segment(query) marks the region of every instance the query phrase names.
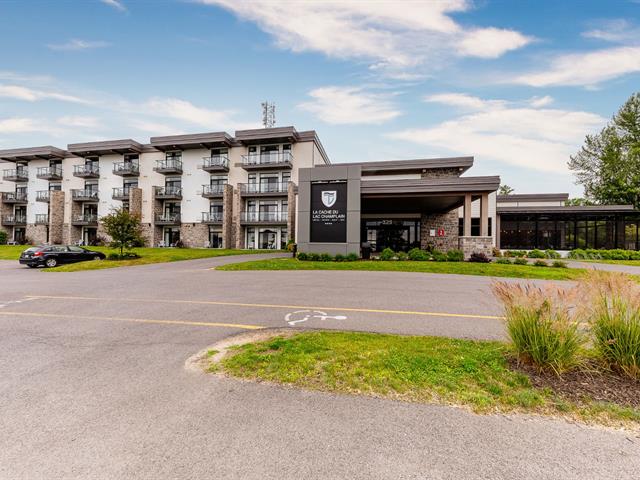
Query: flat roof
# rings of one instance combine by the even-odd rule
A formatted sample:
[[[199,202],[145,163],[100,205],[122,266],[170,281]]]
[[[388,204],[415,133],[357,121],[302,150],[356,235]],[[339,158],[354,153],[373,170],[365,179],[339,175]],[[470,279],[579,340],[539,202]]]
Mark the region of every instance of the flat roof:
[[[288,142],[295,142],[299,140],[299,134],[293,126],[265,128],[242,130],[236,130],[235,135],[235,140],[243,144],[257,144],[283,141]]]
[[[415,179],[383,180],[370,180],[361,182],[361,195],[368,195],[390,194],[395,195],[413,195],[422,193],[427,194],[452,193],[482,193],[495,191],[499,188],[500,182],[500,176],[456,177],[452,176],[450,177]]]
[[[464,157],[449,157],[422,159],[396,160],[384,161],[356,162],[347,162],[336,165],[361,166],[363,174],[384,173],[390,173],[394,172],[403,173],[420,173],[424,170],[443,168],[457,168],[462,172],[466,171],[473,165],[474,157],[470,156]]]
[[[590,205],[588,206],[541,206],[503,207],[497,206],[497,213],[503,214],[520,213],[618,213],[616,212],[625,213],[636,211],[633,205]]]
[[[497,195],[497,202],[522,201],[528,201],[532,202],[537,201],[565,201],[569,199],[569,193],[539,193],[537,194],[519,194]]]
[[[112,140],[104,141],[69,144],[67,148],[69,152],[75,155],[82,156],[96,155],[115,154],[140,153],[143,149],[143,145],[131,139],[122,139],[118,140]]]
[[[202,133],[179,135],[151,137],[150,142],[150,146],[159,150],[163,151],[175,149],[180,150],[199,148],[213,148],[217,147],[230,146],[234,143],[234,139],[226,132],[209,132],[207,133]]]
[[[51,146],[41,146],[39,147],[34,147],[11,149],[0,150],[0,159],[8,161],[25,161],[39,159],[43,159],[47,160],[54,159],[62,159],[69,155],[67,151]]]

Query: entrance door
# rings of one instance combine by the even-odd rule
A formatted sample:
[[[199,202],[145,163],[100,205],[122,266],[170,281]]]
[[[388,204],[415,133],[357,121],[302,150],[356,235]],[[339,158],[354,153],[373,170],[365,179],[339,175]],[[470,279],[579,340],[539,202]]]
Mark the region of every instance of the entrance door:
[[[166,246],[171,246],[171,247],[175,246],[180,239],[180,228],[165,228],[164,233],[164,241]]]
[[[259,232],[259,245],[258,245],[260,249],[276,249],[276,236],[277,232],[272,230],[264,230]]]
[[[409,231],[409,227],[401,225],[390,225],[388,226],[378,226],[376,234],[377,241],[376,244],[376,250],[381,251],[386,248],[390,248],[394,251],[407,251],[409,246],[409,240],[410,236]]]
[[[97,229],[95,228],[88,227],[84,227],[83,232],[83,245],[90,246],[95,245],[97,242]]]

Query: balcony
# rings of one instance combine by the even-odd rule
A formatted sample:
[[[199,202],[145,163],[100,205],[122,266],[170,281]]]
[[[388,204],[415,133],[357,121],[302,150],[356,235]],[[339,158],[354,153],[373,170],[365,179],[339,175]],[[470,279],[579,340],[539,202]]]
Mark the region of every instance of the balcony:
[[[114,163],[112,173],[116,175],[123,177],[137,177],[140,175],[139,162],[137,161],[130,161],[126,162],[122,162]]]
[[[291,169],[293,160],[292,154],[288,152],[279,153],[279,152],[255,154],[242,156],[242,167],[246,170],[275,169]]]
[[[17,169],[11,169],[3,170],[3,180],[7,181],[18,182],[23,182],[28,181],[28,172],[26,168],[21,168]]]
[[[99,178],[100,174],[100,167],[96,164],[86,164],[82,165],[75,165],[73,175],[80,178]]]
[[[156,166],[153,170],[158,173],[168,175],[181,175],[183,172],[182,161],[175,159],[168,159],[166,160],[160,160],[156,161]]]
[[[25,215],[4,215],[2,218],[2,225],[7,226],[26,226],[27,220]]]
[[[182,200],[182,189],[179,187],[154,187],[154,198],[158,200]]]
[[[112,191],[112,199],[115,200],[124,201],[128,201],[129,199],[130,187],[124,187],[122,188],[113,188]]]
[[[50,192],[49,190],[46,190],[42,191],[37,191],[36,194],[36,200],[37,202],[41,202],[48,203],[50,200]]]
[[[98,226],[98,218],[97,214],[90,214],[87,213],[83,214],[78,214],[73,216],[72,221],[72,225],[77,226]]]
[[[287,212],[246,212],[241,212],[241,223],[246,224],[286,224],[288,220],[288,216]]]
[[[288,182],[284,182],[280,183],[247,183],[239,184],[240,190],[242,196],[286,196],[288,192]]]
[[[225,186],[224,184],[217,184],[213,185],[203,185],[202,196],[205,198],[221,198],[224,192]]]
[[[49,215],[47,214],[36,214],[35,217],[35,224],[38,225],[48,225],[49,223]]]
[[[223,216],[224,216],[222,212],[202,212],[202,223],[207,224],[221,224],[223,221]]]
[[[26,192],[6,192],[2,193],[2,203],[9,204],[28,204],[28,196]]]
[[[99,198],[99,193],[97,190],[85,189],[72,189],[71,192],[73,201],[80,202],[97,202]]]
[[[155,225],[179,226],[181,223],[181,218],[180,214],[172,213],[174,214],[167,213],[163,214],[157,214],[155,217]]]
[[[224,155],[217,155],[219,156],[203,157],[203,162],[202,169],[205,171],[210,173],[227,172],[229,171],[229,161],[228,156]]]
[[[36,176],[38,179],[42,179],[51,181],[62,180],[63,176],[62,168],[59,164],[55,166],[45,167],[40,167],[37,169]]]

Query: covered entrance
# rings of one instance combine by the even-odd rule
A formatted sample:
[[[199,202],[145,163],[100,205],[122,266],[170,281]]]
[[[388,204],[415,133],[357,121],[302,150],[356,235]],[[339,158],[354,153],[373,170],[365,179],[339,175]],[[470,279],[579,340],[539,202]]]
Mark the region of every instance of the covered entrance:
[[[390,248],[395,251],[408,251],[415,247],[420,247],[420,221],[415,219],[362,219],[362,233],[361,238],[370,244],[373,252],[380,252],[386,248]]]

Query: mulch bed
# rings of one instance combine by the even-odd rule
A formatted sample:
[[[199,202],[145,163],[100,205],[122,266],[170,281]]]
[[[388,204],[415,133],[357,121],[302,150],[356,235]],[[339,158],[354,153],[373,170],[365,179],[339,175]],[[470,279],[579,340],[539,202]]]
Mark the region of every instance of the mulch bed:
[[[587,365],[581,368],[558,375],[552,372],[540,372],[534,367],[511,358],[509,362],[511,368],[528,376],[533,386],[540,388],[549,388],[555,393],[565,398],[578,402],[589,400],[602,401],[636,408],[640,408],[640,382],[604,369],[596,364]]]

